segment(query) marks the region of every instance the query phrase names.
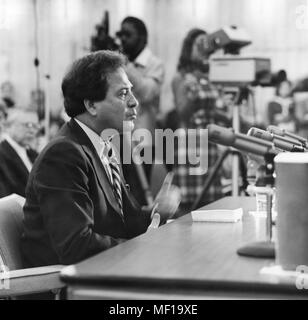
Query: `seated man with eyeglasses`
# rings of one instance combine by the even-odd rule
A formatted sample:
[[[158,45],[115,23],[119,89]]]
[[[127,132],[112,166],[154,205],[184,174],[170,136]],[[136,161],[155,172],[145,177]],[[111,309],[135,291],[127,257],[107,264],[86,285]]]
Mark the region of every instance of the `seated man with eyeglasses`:
[[[15,193],[24,197],[25,197],[25,190],[29,174],[33,163],[37,155],[37,152],[31,148],[35,143],[39,129],[39,123],[37,113],[31,110],[19,109],[12,109],[9,110],[5,126],[5,131],[2,142],[0,144],[0,198]]]

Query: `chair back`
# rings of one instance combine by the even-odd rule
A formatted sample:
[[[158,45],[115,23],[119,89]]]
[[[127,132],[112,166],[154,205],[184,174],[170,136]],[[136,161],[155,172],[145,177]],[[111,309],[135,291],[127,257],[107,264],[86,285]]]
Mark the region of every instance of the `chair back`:
[[[22,268],[22,263],[20,245],[20,241],[23,229],[22,225],[23,221],[23,207],[25,200],[24,198],[15,194],[11,195],[0,199],[0,271],[5,267],[9,269],[10,271],[20,269]]]

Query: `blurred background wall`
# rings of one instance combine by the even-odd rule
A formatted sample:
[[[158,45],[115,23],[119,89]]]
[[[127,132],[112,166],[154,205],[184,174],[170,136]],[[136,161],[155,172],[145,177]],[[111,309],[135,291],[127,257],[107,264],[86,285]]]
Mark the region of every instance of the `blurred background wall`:
[[[37,54],[40,61],[39,72],[40,83],[47,95],[47,99],[54,113],[62,107],[60,86],[62,77],[69,63],[90,51],[90,37],[95,34],[95,25],[101,22],[104,10],[108,10],[110,15],[110,32],[112,36],[119,28],[121,20],[128,15],[133,15],[145,20],[149,33],[149,45],[156,55],[162,58],[166,67],[166,75],[161,106],[163,110],[169,110],[173,105],[170,88],[170,81],[175,71],[181,44],[186,32],[193,27],[199,27],[211,32],[223,26],[232,24],[245,28],[253,40],[253,44],[241,52],[271,58],[273,70],[286,69],[291,80],[295,80],[308,75],[308,26],[303,27],[304,20],[302,20],[306,4],[305,0],[165,0],[0,0],[0,82],[11,81],[15,87],[17,105],[28,105],[30,101],[30,91],[36,88],[36,69],[33,61]]]

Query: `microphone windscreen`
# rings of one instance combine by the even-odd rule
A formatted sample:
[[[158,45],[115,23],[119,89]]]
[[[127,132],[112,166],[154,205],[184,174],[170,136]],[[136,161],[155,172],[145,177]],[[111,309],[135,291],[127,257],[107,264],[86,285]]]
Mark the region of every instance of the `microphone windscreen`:
[[[247,134],[248,136],[252,136],[263,140],[269,141],[273,141],[273,137],[272,134],[266,131],[256,128],[252,127],[254,128],[249,129],[248,133]]]
[[[279,135],[280,136],[284,136],[284,130],[283,130],[278,127],[274,126],[270,125],[272,126],[268,126],[267,131],[268,131],[273,134]]]
[[[235,138],[235,135],[233,129],[221,127],[213,124],[211,124],[207,126],[208,132],[209,141],[219,144],[227,146],[233,146]]]

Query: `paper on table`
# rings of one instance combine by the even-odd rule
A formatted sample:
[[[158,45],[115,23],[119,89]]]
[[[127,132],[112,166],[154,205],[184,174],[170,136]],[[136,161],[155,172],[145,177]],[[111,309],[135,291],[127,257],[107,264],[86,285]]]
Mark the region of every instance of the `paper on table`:
[[[231,210],[202,210],[192,211],[192,218],[194,222],[225,222],[232,223],[237,222],[242,220],[243,213],[243,209],[241,208],[237,208],[239,209]]]

